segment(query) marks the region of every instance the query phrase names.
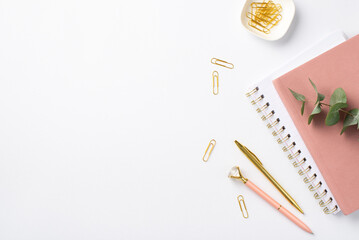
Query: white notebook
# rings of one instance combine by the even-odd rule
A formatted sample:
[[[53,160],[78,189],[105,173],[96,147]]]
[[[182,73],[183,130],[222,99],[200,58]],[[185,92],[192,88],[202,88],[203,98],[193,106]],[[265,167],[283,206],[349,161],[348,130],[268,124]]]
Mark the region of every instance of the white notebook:
[[[273,135],[291,160],[293,166],[302,171],[303,181],[308,183],[308,188],[313,189],[313,196],[320,201],[320,205],[325,213],[339,213],[340,209],[324,179],[303,141],[292,120],[275,89],[272,83],[272,81],[317,56],[338,45],[346,40],[345,36],[342,32],[338,31],[331,34],[292,59],[286,64],[281,67],[276,71],[265,78],[259,83],[249,89],[247,95],[253,105],[262,118],[266,123],[267,127],[270,128]],[[310,174],[305,172],[308,166],[311,166]],[[300,159],[296,156],[300,154]],[[304,157],[306,161],[301,161]],[[319,182],[323,183],[320,186]],[[290,137],[288,138],[288,133]]]

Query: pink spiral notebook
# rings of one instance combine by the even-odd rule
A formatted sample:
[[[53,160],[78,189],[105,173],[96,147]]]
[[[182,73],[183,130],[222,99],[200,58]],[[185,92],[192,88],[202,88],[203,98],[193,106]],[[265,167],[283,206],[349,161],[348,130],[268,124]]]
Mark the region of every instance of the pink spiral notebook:
[[[349,127],[344,134],[340,135],[343,119],[335,126],[325,126],[324,121],[328,109],[323,107],[323,113],[316,116],[309,126],[307,122],[308,117],[313,109],[316,96],[313,88],[308,79],[309,78],[316,84],[318,91],[326,96],[325,103],[329,103],[330,97],[336,88],[341,87],[346,91],[349,106],[348,109],[359,108],[359,35],[346,41],[335,33],[316,45],[312,50],[317,49],[323,43],[329,49],[321,49],[322,53],[285,74],[281,76],[265,80],[259,84],[247,95],[256,107],[258,112],[262,114],[262,119],[267,121],[267,126],[277,138],[278,143],[283,144],[283,151],[287,152],[289,158],[300,174],[315,198],[319,200],[319,204],[327,214],[334,213],[341,211],[345,214],[350,214],[359,208],[359,180],[358,176],[359,168],[359,131],[354,127]],[[294,98],[288,88],[306,96],[311,102],[307,103],[304,115],[300,115],[301,103]],[[308,50],[306,54],[307,59],[312,51]]]
[[[341,136],[342,123],[332,126],[324,126],[325,114],[321,114],[313,120],[311,125],[306,124],[308,117],[313,109],[313,106],[307,106],[303,117],[300,114],[301,103],[296,100],[288,90],[290,88],[314,100],[316,97],[312,87],[308,80],[309,77],[316,84],[318,91],[329,98],[335,89],[342,86],[347,95],[349,105],[348,109],[359,108],[359,35],[350,39],[343,43],[273,81],[273,83],[280,97],[313,158],[341,209],[344,214],[349,214],[359,208],[359,180],[358,176],[359,168],[359,131],[353,127],[349,129]],[[329,104],[329,99],[324,100]],[[327,111],[327,108],[323,107]]]

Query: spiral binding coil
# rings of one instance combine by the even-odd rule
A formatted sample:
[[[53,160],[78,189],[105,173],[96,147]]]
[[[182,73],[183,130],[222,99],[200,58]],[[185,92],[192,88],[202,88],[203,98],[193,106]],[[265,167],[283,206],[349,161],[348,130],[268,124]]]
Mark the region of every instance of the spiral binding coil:
[[[268,119],[275,114],[275,111],[271,111],[270,113],[264,116],[264,115],[260,118],[264,121]]]
[[[303,179],[304,183],[309,184],[308,189],[313,192],[315,191],[314,195],[313,195],[315,199],[321,199],[319,203],[320,207],[324,207],[323,212],[327,214],[331,214],[336,212],[339,208],[336,204],[332,209],[328,206],[333,200],[332,196],[327,200],[322,199],[327,195],[327,189],[319,190],[324,187],[321,181],[315,182],[317,175],[316,173],[310,174],[312,170],[312,166],[307,164],[307,159],[304,157],[300,158],[301,153],[302,153],[300,149],[296,150],[296,145],[295,140],[290,143],[286,143],[291,139],[291,135],[288,133],[286,133],[286,126],[275,127],[280,123],[280,118],[275,118],[275,112],[276,111],[272,110],[268,113],[267,109],[271,106],[269,102],[267,102],[262,105],[259,103],[266,97],[262,94],[258,97],[250,97],[259,91],[259,87],[256,87],[245,95],[252,98],[251,105],[258,105],[256,112],[262,114],[261,119],[268,122],[267,124],[267,128],[270,129],[274,128],[274,131],[272,131],[272,135],[277,137],[277,143],[286,145],[281,149],[285,152],[291,152],[288,154],[288,158],[293,161],[293,166],[297,168],[299,167],[302,168],[298,171],[298,175],[305,176]]]
[[[289,159],[293,159],[297,157],[301,154],[301,151],[299,150],[293,154],[289,154],[288,157]]]
[[[330,203],[331,203],[333,199],[330,197],[329,200],[328,199],[325,203],[322,199],[319,203],[319,204],[321,207],[325,207],[326,206]]]
[[[313,180],[318,176],[314,173],[310,178],[306,177],[303,179],[304,183],[309,183],[313,181]]]
[[[327,190],[325,189],[321,194],[315,193],[314,196],[316,199],[320,199],[321,198],[327,194]]]
[[[271,128],[278,124],[280,121],[280,119],[278,118],[272,123],[268,123],[267,126],[269,128]]]
[[[311,166],[309,165],[306,169],[302,170],[304,169],[299,170],[298,173],[300,176],[304,175],[310,171],[311,170]]]
[[[331,209],[328,209],[326,206],[323,211],[327,214],[331,214],[338,210],[338,206],[336,204],[335,207]]]
[[[268,102],[261,107],[262,108],[258,108],[255,110],[259,113],[263,111],[267,108],[268,108],[270,104]]]
[[[299,167],[300,166],[306,162],[306,158],[304,158],[299,162],[293,162],[293,166],[295,167]]]
[[[295,147],[296,143],[295,142],[291,142],[293,143],[291,144],[287,147],[288,146],[285,146],[281,149],[285,152],[286,152]]]
[[[321,181],[315,185],[309,185],[308,188],[310,191],[314,191],[318,189],[320,186],[321,188],[322,182]]]
[[[288,141],[291,136],[292,135],[288,134],[283,138],[278,138],[277,141],[280,145],[281,144],[287,141],[287,139]]]

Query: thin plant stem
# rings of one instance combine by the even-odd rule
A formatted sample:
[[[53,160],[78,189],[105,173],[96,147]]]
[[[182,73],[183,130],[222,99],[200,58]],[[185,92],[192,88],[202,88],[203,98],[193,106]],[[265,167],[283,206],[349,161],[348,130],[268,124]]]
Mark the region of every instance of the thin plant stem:
[[[347,111],[342,109],[339,109],[339,111],[340,111],[347,114],[352,116],[353,118],[354,116],[354,115]],[[319,103],[325,106],[331,107],[331,105],[329,104],[323,103]]]
[[[338,110],[344,113],[353,116],[351,117],[356,117],[354,115],[347,111],[342,109],[340,109]],[[320,104],[326,106],[331,107],[331,105],[326,103],[320,102]],[[309,102],[313,102],[314,101],[306,100],[306,102],[311,103]]]

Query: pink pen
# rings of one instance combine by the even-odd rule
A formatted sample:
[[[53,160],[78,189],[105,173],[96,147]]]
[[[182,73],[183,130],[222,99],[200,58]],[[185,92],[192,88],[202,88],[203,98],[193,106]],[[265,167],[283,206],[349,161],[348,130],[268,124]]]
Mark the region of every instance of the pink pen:
[[[240,179],[244,184],[255,192],[266,201],[271,205],[278,210],[284,215],[298,226],[307,232],[313,234],[313,233],[309,227],[303,222],[298,218],[277,202],[252,182],[246,178],[243,177],[238,166],[232,168],[232,170],[229,175],[230,178]]]

